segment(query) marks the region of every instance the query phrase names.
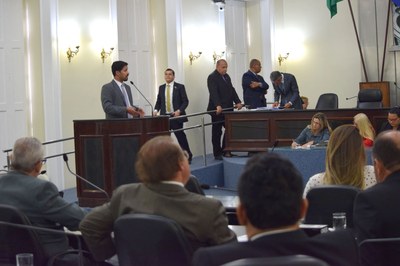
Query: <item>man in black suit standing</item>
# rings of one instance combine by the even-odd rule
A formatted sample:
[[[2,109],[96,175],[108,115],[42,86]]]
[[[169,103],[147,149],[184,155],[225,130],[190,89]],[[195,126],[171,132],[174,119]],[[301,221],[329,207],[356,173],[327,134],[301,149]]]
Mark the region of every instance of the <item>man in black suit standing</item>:
[[[169,115],[172,117],[178,117],[186,114],[185,111],[189,103],[189,102],[184,85],[174,81],[175,77],[175,73],[173,69],[167,68],[164,73],[165,84],[159,86],[159,90],[155,107],[155,115],[159,113],[162,115]],[[178,131],[174,133],[182,149],[187,151],[189,155],[189,164],[192,160],[192,153],[189,147],[186,135],[184,131]],[[185,118],[173,119],[170,120],[170,129],[174,130],[183,128],[183,123],[188,121],[187,117],[183,117]]]
[[[209,103],[207,109],[207,111],[217,110],[215,113],[210,113],[213,125],[212,126],[212,137],[213,153],[216,160],[222,160],[223,151],[225,147],[225,136],[224,134],[221,147],[222,128],[224,125],[224,116],[222,110],[228,108],[233,111],[233,105],[240,110],[243,106],[232,84],[230,76],[227,73],[228,63],[223,59],[219,59],[216,64],[216,69],[208,76],[207,83],[209,94]],[[232,156],[229,151],[223,155],[228,157]]]
[[[260,61],[256,59],[252,59],[250,62],[249,69],[246,73],[243,74],[242,79],[242,85],[243,91],[244,103],[249,106],[250,109],[254,109],[260,107],[266,107],[266,100],[265,96],[269,87],[269,86],[261,75],[257,75],[260,73],[262,67]]]
[[[356,242],[351,231],[343,230],[330,233],[321,234],[315,237],[308,237],[299,227],[298,223],[304,216],[307,210],[308,202],[302,197],[303,189],[303,184],[301,175],[291,162],[274,153],[260,153],[253,156],[247,163],[238,185],[239,204],[237,208],[237,216],[240,223],[246,227],[248,242],[231,243],[213,247],[199,249],[194,255],[193,264],[197,266],[202,265],[213,266],[244,258],[269,257],[302,254],[321,259],[331,265],[358,265],[357,246]]]
[[[355,200],[354,209],[354,224],[357,236],[357,240],[361,243],[364,239],[400,237],[400,132],[395,130],[382,132],[375,140],[372,152],[373,156],[375,173],[378,183],[370,188],[359,193]],[[381,246],[375,245],[366,246],[360,250],[361,261],[362,265],[399,265],[400,253],[399,243],[397,247],[388,245],[383,250]]]
[[[302,102],[299,94],[299,90],[297,82],[295,76],[291,74],[287,73],[282,73],[278,71],[274,71],[270,74],[270,78],[273,85],[275,91],[274,94],[274,102],[273,107],[281,107],[286,109],[291,108],[298,109],[302,109]]]
[[[128,63],[121,61],[116,61],[112,64],[111,68],[114,79],[109,83],[103,85],[101,92],[101,98],[102,106],[106,116],[106,119],[124,118],[143,117],[144,113],[143,109],[133,105],[132,95],[131,91],[130,86],[124,83],[124,82],[128,80],[129,73],[128,68]]]

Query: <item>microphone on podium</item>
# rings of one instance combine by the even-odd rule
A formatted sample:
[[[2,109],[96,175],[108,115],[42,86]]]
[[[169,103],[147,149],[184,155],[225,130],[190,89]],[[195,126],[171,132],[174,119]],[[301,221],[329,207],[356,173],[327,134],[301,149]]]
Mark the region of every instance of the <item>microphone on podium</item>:
[[[357,96],[347,97],[344,99],[349,100],[355,98],[359,97],[358,96],[357,94]]]
[[[271,150],[271,152],[273,152],[275,148],[276,148],[279,143],[279,140],[275,140]]]
[[[154,110],[153,106],[150,102],[144,95],[137,87],[133,82],[134,81],[130,81],[130,82],[134,87],[141,95],[146,101],[150,106],[151,108],[151,116],[153,117]]]
[[[71,171],[70,166],[69,168],[68,158],[67,154],[63,154],[63,159],[66,164],[68,171],[73,175],[82,181],[86,183],[100,191],[104,194],[106,195],[108,202],[110,199],[110,198],[107,192],[103,189],[99,187],[93,183],[86,179]]]

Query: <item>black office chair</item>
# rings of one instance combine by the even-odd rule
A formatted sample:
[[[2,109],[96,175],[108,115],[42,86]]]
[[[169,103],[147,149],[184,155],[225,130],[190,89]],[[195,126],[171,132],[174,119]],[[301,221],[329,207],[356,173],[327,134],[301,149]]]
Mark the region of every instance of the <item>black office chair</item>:
[[[326,93],[319,96],[315,109],[319,110],[323,110],[338,109],[338,98],[337,94],[333,93]]]
[[[136,265],[141,266],[150,266],[164,265],[169,266],[190,265],[192,254],[191,247],[181,228],[175,221],[161,216],[146,214],[127,214],[119,217],[114,224],[114,231],[115,243],[120,266],[132,266]]]
[[[305,255],[290,255],[288,256],[271,257],[255,258],[248,258],[236,260],[222,265],[223,266],[280,266],[289,266],[293,265],[298,266],[328,266],[328,264],[320,259]]]
[[[377,89],[361,89],[358,94],[357,108],[367,108],[372,109],[377,108],[381,108],[383,107],[382,100],[382,95],[381,90]]]
[[[306,197],[309,203],[309,207],[306,215],[304,223],[307,224],[326,224],[330,227],[332,227],[332,213],[337,212],[342,212],[346,213],[347,228],[353,228],[353,206],[355,198],[358,193],[361,190],[353,186],[337,185],[327,185],[325,186],[320,186],[313,188],[307,193]]]
[[[367,239],[363,241],[359,244],[359,250],[361,265],[370,265],[375,262],[381,265],[398,265],[400,261],[400,237],[396,237],[394,238],[385,238]]]
[[[34,265],[83,265],[84,260],[92,265],[97,265],[92,263],[91,257],[88,252],[81,249],[72,249],[58,254],[51,257],[47,257],[39,239],[38,232],[42,232],[67,235],[67,233],[62,231],[32,226],[28,218],[16,208],[10,205],[0,204],[0,265],[16,265],[16,254],[21,253],[30,253],[34,254]],[[68,258],[64,256],[74,254],[74,257]]]

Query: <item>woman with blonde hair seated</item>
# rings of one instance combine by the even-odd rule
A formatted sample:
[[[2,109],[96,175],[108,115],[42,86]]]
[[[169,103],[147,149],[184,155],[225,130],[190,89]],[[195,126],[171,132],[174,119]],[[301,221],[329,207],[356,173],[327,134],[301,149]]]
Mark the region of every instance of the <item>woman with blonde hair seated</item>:
[[[354,116],[354,124],[358,129],[360,134],[363,139],[363,144],[364,142],[365,147],[372,147],[373,145],[374,140],[375,136],[375,131],[368,117],[363,113],[360,113]]]
[[[324,113],[319,112],[312,117],[310,125],[308,125],[292,143],[291,145],[293,149],[300,146],[307,147],[317,144],[321,144],[329,140],[331,129],[329,125],[327,117]]]
[[[369,165],[365,165],[366,161],[364,146],[362,139],[357,128],[353,125],[342,125],[334,130],[331,136],[327,147],[325,160],[326,172],[317,174],[311,177],[307,183],[303,195],[305,197],[309,190],[316,186],[325,185],[349,185],[359,188],[363,190],[376,184],[376,179],[373,166]]]

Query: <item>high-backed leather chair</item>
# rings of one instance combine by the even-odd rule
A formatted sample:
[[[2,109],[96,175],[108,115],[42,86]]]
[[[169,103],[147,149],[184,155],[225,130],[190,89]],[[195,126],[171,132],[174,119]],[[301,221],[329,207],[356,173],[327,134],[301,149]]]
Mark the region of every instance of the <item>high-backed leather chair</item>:
[[[32,253],[34,256],[34,265],[83,265],[84,260],[90,263],[94,262],[90,265],[97,265],[93,260],[85,260],[91,258],[88,252],[80,249],[71,249],[53,256],[51,257],[46,256],[45,252],[38,236],[38,232],[42,232],[68,235],[65,232],[51,229],[32,226],[28,218],[20,211],[16,208],[10,205],[0,204],[0,265],[16,265],[16,254],[23,253]],[[68,258],[63,256],[73,253],[73,257]]]
[[[381,90],[377,89],[361,89],[358,94],[358,97],[357,108],[381,108],[383,107],[382,100],[382,95]]]
[[[248,265],[255,266],[292,266],[290,265],[299,266],[328,266],[328,264],[320,259],[316,258],[306,255],[290,255],[288,256],[271,257],[255,258],[248,258],[236,260],[228,263],[223,264],[222,266],[250,266]]]
[[[333,93],[324,93],[326,94],[321,94],[318,99],[315,109],[319,110],[323,110],[338,109],[338,98],[337,94]]]
[[[325,186],[320,186],[313,188],[307,193],[306,197],[309,203],[309,207],[306,215],[304,223],[307,224],[326,224],[330,227],[332,227],[332,213],[337,212],[342,212],[346,213],[346,220],[348,229],[353,227],[353,206],[355,198],[358,193],[361,190],[353,186],[339,185],[327,185]]]
[[[361,265],[369,265],[374,262],[370,260],[375,260],[380,262],[380,265],[397,265],[400,261],[400,237],[394,237],[390,238],[383,238],[367,239],[363,241],[359,244],[359,250]]]
[[[161,216],[146,214],[127,214],[119,217],[114,224],[114,231],[115,243],[120,266],[151,266],[163,265],[170,266],[190,265],[192,254],[191,247],[181,228],[175,221]]]

